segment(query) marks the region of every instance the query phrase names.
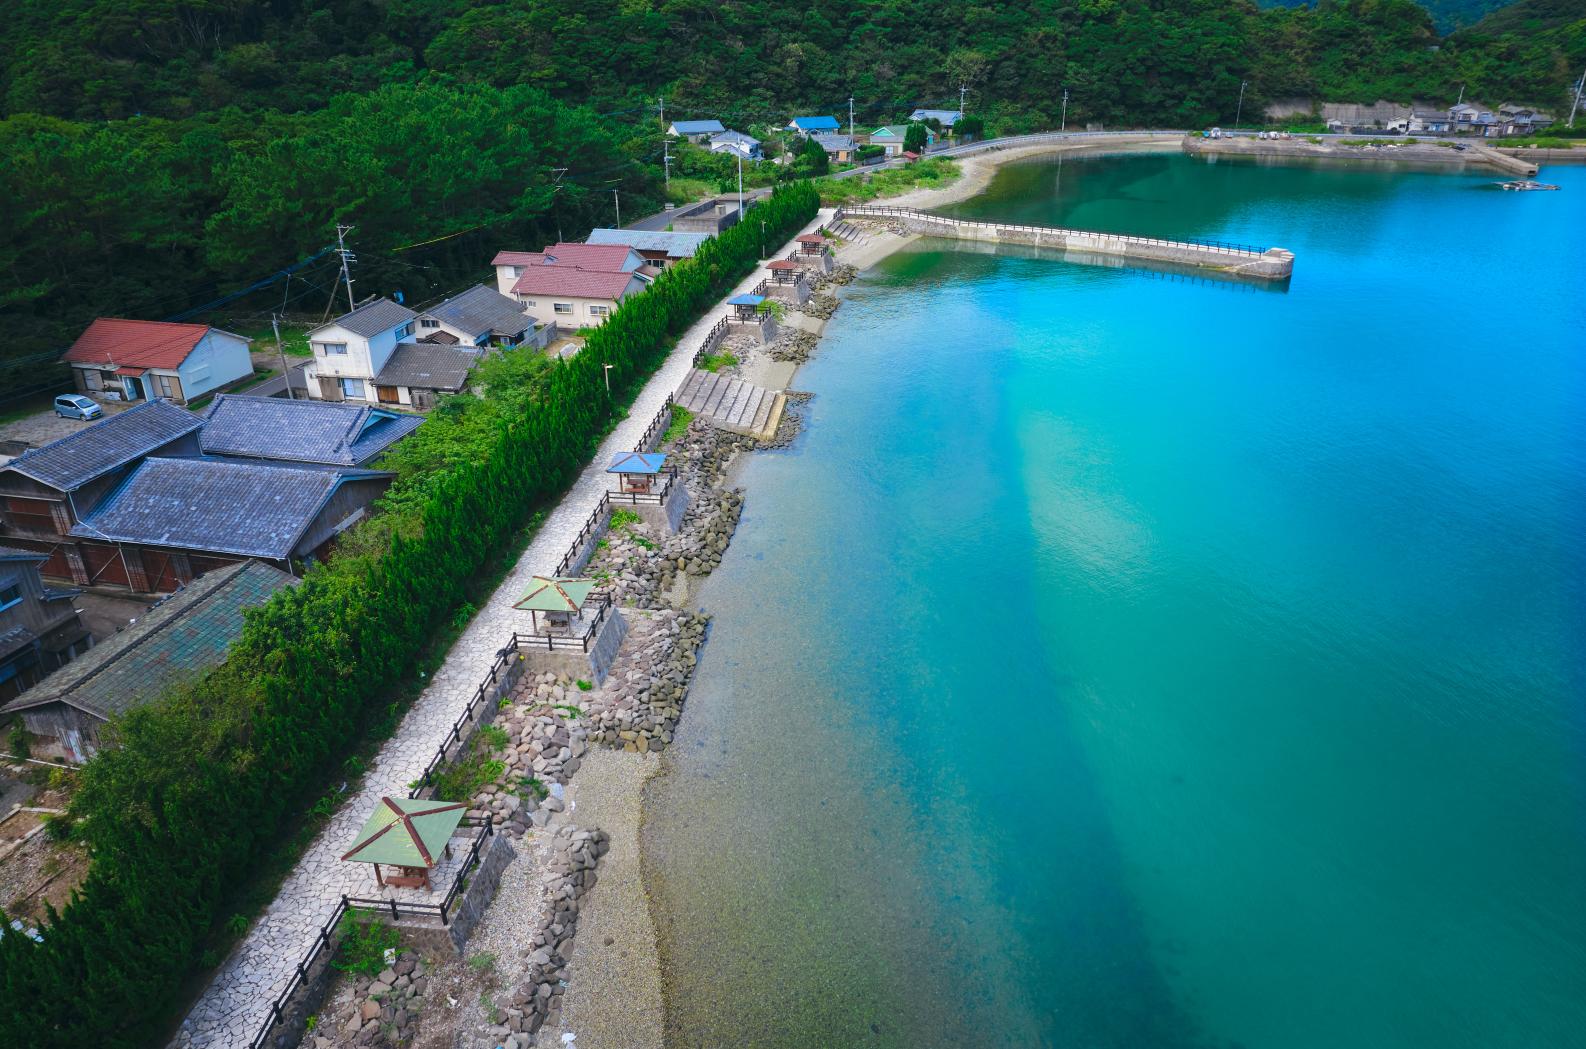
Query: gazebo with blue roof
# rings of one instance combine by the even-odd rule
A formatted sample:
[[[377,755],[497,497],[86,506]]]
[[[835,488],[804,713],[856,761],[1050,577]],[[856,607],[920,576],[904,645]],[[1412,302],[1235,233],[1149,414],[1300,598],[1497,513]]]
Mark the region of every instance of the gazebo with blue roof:
[[[755,320],[760,307],[765,300],[764,296],[744,293],[733,296],[726,301],[734,310],[734,319],[740,321],[751,321]]]
[[[618,476],[618,492],[632,492],[647,493],[651,491],[655,477],[663,472],[667,458],[664,453],[638,452],[619,452],[607,468],[607,472]]]

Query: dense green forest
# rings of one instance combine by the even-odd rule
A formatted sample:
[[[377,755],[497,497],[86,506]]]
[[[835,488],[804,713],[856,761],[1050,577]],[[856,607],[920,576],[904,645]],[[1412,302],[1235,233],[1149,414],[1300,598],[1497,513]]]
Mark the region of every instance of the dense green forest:
[[[1065,87],[1070,124],[1194,126],[1231,120],[1245,79],[1247,115],[1269,98],[1451,100],[1459,89],[1492,102],[1513,98],[1559,108],[1586,57],[1586,19],[1577,0],[1525,0],[1526,14],[1501,13],[1441,41],[1426,10],[1409,0],[1323,0],[1313,7],[1259,9],[1249,0],[1021,0],[992,6],[906,0],[699,3],[695,0],[500,0],[14,0],[0,67],[0,262],[10,277],[0,299],[11,356],[58,350],[95,314],[170,318],[261,280],[325,247],[335,221],[355,222],[363,292],[406,290],[411,301],[466,280],[498,246],[526,247],[613,220],[615,188],[632,216],[659,202],[659,96],[671,117],[719,117],[733,126],[761,126],[802,110],[845,114],[850,94],[860,123],[895,121],[914,105],[956,102],[960,85],[993,134],[1055,127]],[[269,284],[287,308],[318,309],[329,274],[311,266],[300,281]]]
[[[1503,6],[1508,0],[1419,0],[1430,13],[1439,32],[1448,33],[1460,28],[1472,25],[1481,20],[1483,16]],[[1261,7],[1301,7],[1314,0],[1257,0]]]

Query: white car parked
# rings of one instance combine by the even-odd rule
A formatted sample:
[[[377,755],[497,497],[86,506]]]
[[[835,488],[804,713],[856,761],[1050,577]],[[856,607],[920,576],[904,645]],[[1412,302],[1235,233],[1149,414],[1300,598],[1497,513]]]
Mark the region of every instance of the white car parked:
[[[73,418],[89,421],[101,418],[104,414],[102,407],[89,398],[79,394],[57,396],[54,402],[55,414],[63,418]]]

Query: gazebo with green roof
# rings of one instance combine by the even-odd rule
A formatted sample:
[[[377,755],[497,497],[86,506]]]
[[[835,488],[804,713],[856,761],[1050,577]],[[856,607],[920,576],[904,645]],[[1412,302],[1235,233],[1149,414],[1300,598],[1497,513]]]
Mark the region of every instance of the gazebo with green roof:
[[[341,860],[374,863],[376,882],[382,886],[430,888],[429,873],[443,855],[450,856],[449,840],[465,815],[467,804],[432,800],[383,797],[362,829],[353,847]],[[397,875],[382,877],[381,864],[401,868]]]
[[[580,614],[587,599],[595,584],[593,579],[533,576],[524,596],[512,607],[530,611],[535,632],[539,632],[538,614],[547,615],[547,624],[568,628],[572,617]]]

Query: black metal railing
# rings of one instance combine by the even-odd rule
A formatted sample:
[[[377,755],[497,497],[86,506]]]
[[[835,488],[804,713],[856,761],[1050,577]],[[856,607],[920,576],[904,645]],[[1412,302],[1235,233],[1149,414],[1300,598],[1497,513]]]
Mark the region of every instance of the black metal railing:
[[[480,834],[474,838],[468,854],[442,901],[437,904],[416,903],[387,898],[371,899],[342,896],[330,915],[320,928],[310,948],[297,963],[286,988],[271,1002],[269,1016],[249,1044],[250,1049],[261,1049],[276,1026],[284,1021],[284,1010],[289,999],[307,982],[309,970],[317,963],[323,954],[334,949],[336,943],[334,934],[344,915],[350,910],[365,909],[390,915],[394,922],[406,917],[438,918],[443,925],[449,924],[451,909],[466,886],[468,876],[480,865],[482,849],[495,832],[490,821],[484,820]]]
[[[458,717],[419,778],[410,785],[409,798],[416,798],[433,784],[435,774],[448,760],[448,748],[455,745],[460,747],[464,741],[466,728],[492,703],[499,703],[499,685],[511,677],[508,670],[516,653],[515,634],[514,640],[498,651],[490,668],[462,713]]]
[[[1088,239],[1154,246],[1253,256],[1263,256],[1266,250],[1255,246],[1201,238],[1169,239],[1019,224],[974,221],[939,215],[917,209],[874,205],[849,205],[837,210],[834,222],[850,215],[909,218],[929,223],[1002,231],[1006,230],[1036,234],[1083,237]]]
[[[670,423],[672,409],[675,403],[674,396],[669,393],[663,405],[648,425],[637,443],[637,450],[648,451],[654,448]]]
[[[609,493],[604,493],[601,499],[582,526],[579,532],[558,564],[553,574],[558,577],[566,576],[574,567],[580,559],[584,547],[595,534],[604,526],[610,511]]]
[[[728,318],[724,316],[711,328],[692,360],[692,366],[697,368],[701,365],[705,357],[709,356],[718,347],[728,332]]]

